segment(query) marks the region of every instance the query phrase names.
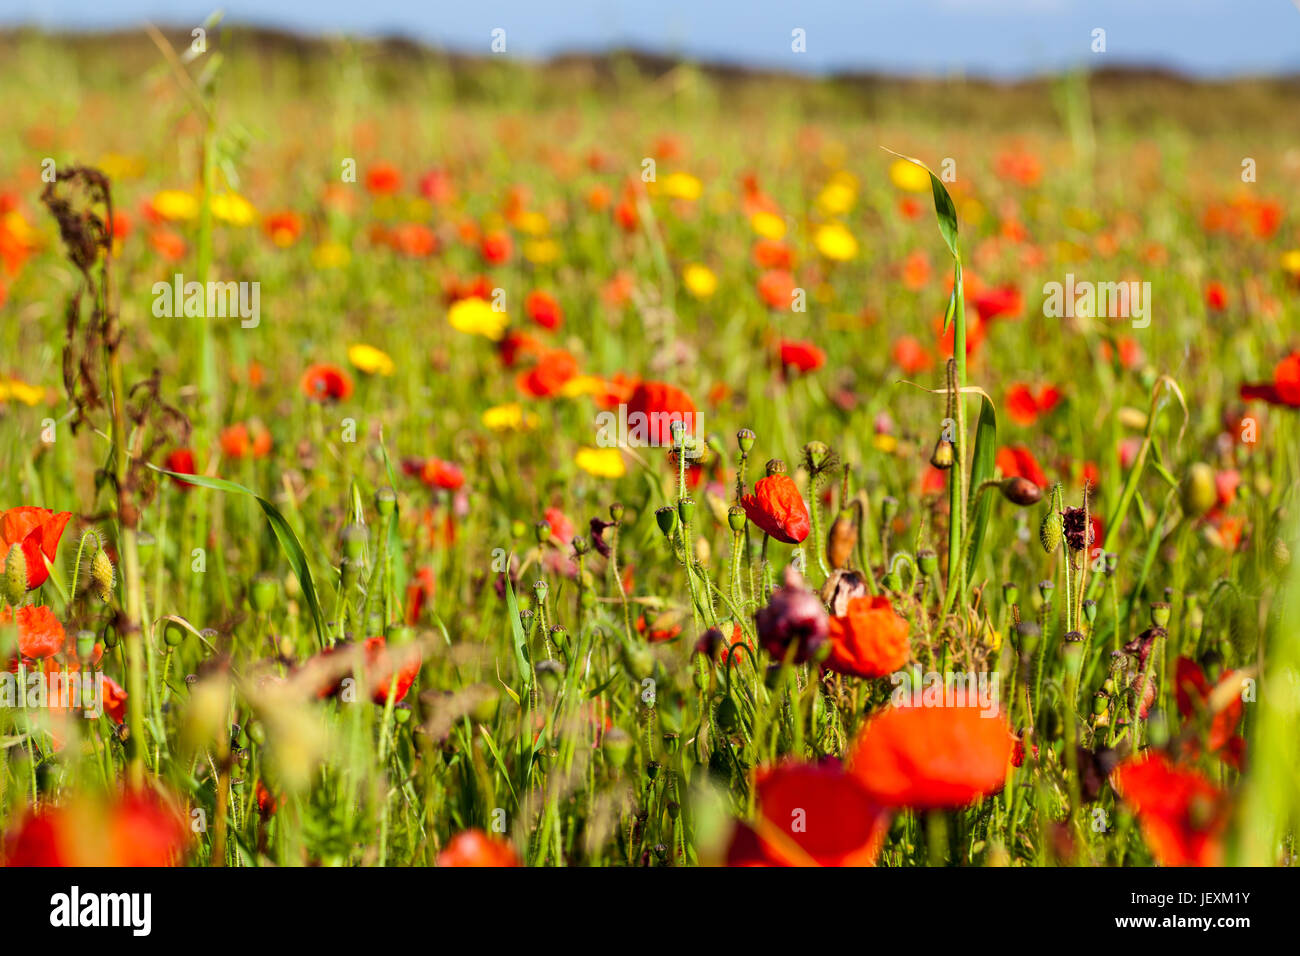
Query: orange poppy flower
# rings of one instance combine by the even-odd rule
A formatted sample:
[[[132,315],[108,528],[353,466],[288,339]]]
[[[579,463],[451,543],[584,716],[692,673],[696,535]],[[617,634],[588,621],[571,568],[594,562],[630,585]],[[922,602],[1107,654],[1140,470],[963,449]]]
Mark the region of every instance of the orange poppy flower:
[[[28,605],[12,609],[7,607],[0,611],[0,625],[7,625],[12,622],[16,622],[18,633],[18,648],[22,657],[30,659],[47,658],[59,652],[65,644],[66,636],[64,629],[49,607]]]
[[[776,309],[788,309],[792,305],[794,292],[796,285],[794,276],[787,269],[770,269],[762,274],[758,281],[757,287],[760,297],[769,308]]]
[[[789,544],[798,544],[806,538],[810,531],[810,518],[807,508],[795,483],[788,475],[778,474],[765,477],[756,481],[754,493],[745,495],[740,499],[747,516],[758,528],[777,540]]]
[[[491,837],[478,828],[458,833],[437,856],[437,865],[441,867],[516,867],[521,864],[513,847],[506,841]]]
[[[442,169],[434,168],[426,173],[421,178],[418,186],[420,194],[425,198],[436,204],[446,204],[455,199],[455,189],[449,174]]]
[[[316,401],[335,401],[347,399],[353,393],[353,384],[351,379],[343,369],[333,364],[321,363],[308,367],[300,382],[300,388],[307,397]]]
[[[1223,852],[1222,837],[1228,821],[1224,794],[1195,771],[1177,768],[1164,754],[1158,752],[1129,758],[1112,772],[1111,781],[1117,793],[1136,813],[1142,833],[1157,862],[1165,866],[1215,866],[1221,863]]]
[[[411,258],[425,258],[434,254],[438,247],[437,237],[431,228],[421,223],[404,223],[394,228],[389,236],[389,240],[393,248],[402,255]]]
[[[303,229],[302,218],[296,213],[292,211],[282,211],[267,215],[263,222],[263,229],[274,244],[282,248],[292,245],[301,236]]]
[[[186,256],[187,246],[183,237],[174,231],[166,229],[156,229],[150,232],[149,242],[154,251],[164,260],[168,262],[178,262]]]
[[[758,816],[754,824],[737,824],[725,860],[728,866],[873,866],[889,829],[889,811],[875,803],[856,780],[834,762],[819,764],[789,764],[759,771],[755,784]]]
[[[933,358],[915,337],[904,334],[894,342],[891,353],[893,360],[906,373],[913,374],[930,369],[933,365]]]
[[[21,547],[26,563],[27,589],[32,590],[42,585],[48,578],[46,559],[52,562],[55,558],[60,538],[71,516],[70,512],[55,512],[44,508],[32,506],[20,506],[0,512],[0,552],[6,560],[13,547]]]
[[[1228,303],[1228,295],[1227,290],[1223,283],[1216,280],[1207,284],[1205,291],[1205,300],[1207,308],[1217,312],[1225,309]]]
[[[1240,397],[1244,400],[1260,399],[1269,403],[1293,407],[1300,407],[1300,351],[1291,353],[1282,359],[1275,368],[1273,382],[1261,384],[1243,384],[1240,388]]]
[[[403,462],[403,472],[417,478],[428,487],[454,492],[463,486],[465,479],[462,469],[453,463],[436,458],[408,459]]]
[[[857,736],[852,749],[850,769],[873,799],[884,806],[923,809],[960,808],[1003,788],[1014,739],[1003,716],[989,716],[980,708],[968,706],[916,707],[891,707],[869,720]]]
[[[829,670],[865,678],[877,678],[896,672],[905,665],[910,654],[908,621],[896,613],[887,596],[857,596],[849,601],[844,615],[830,617],[828,636],[831,650],[823,665]]]
[[[246,423],[241,422],[229,426],[222,430],[219,439],[222,451],[227,457],[239,459],[248,458],[262,459],[268,455],[272,446],[272,439],[269,431],[258,422]]]
[[[484,235],[480,241],[479,252],[485,262],[492,265],[500,265],[509,261],[513,253],[513,244],[509,234],[502,232],[495,232]]]
[[[1229,765],[1240,770],[1246,742],[1236,732],[1243,715],[1244,705],[1240,692],[1232,695],[1226,706],[1212,714],[1206,744],[1209,751],[1218,755]],[[1177,658],[1175,674],[1176,688],[1176,702],[1179,713],[1185,719],[1197,718],[1209,708],[1212,695],[1217,688],[1211,687],[1201,667],[1194,661],[1184,656]],[[1219,686],[1241,683],[1231,670],[1220,677]]]
[[[791,248],[785,243],[779,240],[769,239],[761,239],[756,241],[753,250],[753,260],[758,267],[773,270],[788,270],[792,267],[794,258]],[[788,305],[790,296],[786,295],[786,302]],[[793,277],[790,284],[793,285]]]
[[[541,353],[537,362],[529,371],[518,376],[517,385],[522,392],[533,397],[542,398],[551,397],[559,393],[565,384],[576,376],[579,370],[577,360],[569,353],[562,349],[549,349]]]

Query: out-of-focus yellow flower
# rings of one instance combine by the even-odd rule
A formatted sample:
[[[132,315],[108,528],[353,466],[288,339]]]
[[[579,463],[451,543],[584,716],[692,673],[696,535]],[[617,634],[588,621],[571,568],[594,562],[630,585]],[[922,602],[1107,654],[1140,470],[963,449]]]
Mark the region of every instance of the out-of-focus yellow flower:
[[[1281,266],[1285,271],[1294,276],[1300,277],[1300,249],[1293,249],[1283,253],[1281,260]]]
[[[840,171],[835,173],[816,198],[816,204],[824,213],[835,216],[842,215],[851,210],[856,201],[859,184],[853,175],[844,171]]]
[[[702,184],[700,180],[691,174],[680,172],[674,172],[664,179],[662,186],[663,193],[671,198],[690,201],[698,200],[702,193]]]
[[[886,454],[891,454],[896,450],[898,443],[895,436],[881,433],[874,436],[873,441],[873,446],[878,450]]]
[[[543,236],[549,231],[549,222],[544,214],[534,211],[522,211],[515,216],[513,222],[516,229],[525,234],[533,236]]]
[[[392,374],[395,368],[393,360],[387,353],[373,346],[361,343],[350,345],[347,353],[349,361],[358,370],[363,373],[373,375],[388,376]]]
[[[316,247],[312,254],[313,263],[317,269],[329,269],[345,267],[350,261],[351,253],[347,246],[335,241],[328,241]]]
[[[925,192],[931,190],[930,174],[924,169],[916,164],[904,159],[898,158],[889,166],[889,177],[895,187],[908,192]]]
[[[964,227],[976,226],[983,222],[985,215],[985,206],[973,197],[968,197],[961,201],[959,209],[960,219]]]
[[[482,415],[482,422],[485,427],[496,432],[502,432],[510,430],[519,431],[531,430],[537,427],[539,419],[535,412],[526,412],[520,403],[509,403],[486,409]]]
[[[493,341],[499,341],[503,336],[509,320],[506,311],[494,311],[491,305],[483,299],[474,297],[459,300],[451,305],[448,315],[449,324],[457,330],[465,333],[481,335]]]
[[[832,222],[820,226],[815,233],[814,240],[816,247],[823,256],[834,261],[848,261],[856,257],[858,250],[857,240],[842,223]]]
[[[786,232],[786,224],[783,218],[776,214],[768,211],[760,211],[755,213],[750,220],[751,227],[756,234],[763,238],[773,240],[779,240],[783,238]]]
[[[580,468],[593,476],[613,479],[621,477],[626,473],[626,466],[621,452],[616,448],[597,448],[584,446],[575,454],[575,462]]]
[[[142,157],[115,153],[108,153],[101,156],[97,164],[100,169],[114,182],[142,177],[146,169],[146,162]]]
[[[683,280],[689,292],[698,299],[704,299],[713,295],[717,287],[717,277],[709,268],[701,264],[694,263],[685,267],[683,274]]]
[[[28,406],[34,406],[43,402],[46,395],[46,389],[42,386],[36,386],[30,385],[18,379],[0,380],[0,402],[7,402],[11,398]]]
[[[237,193],[231,192],[214,194],[209,201],[213,217],[219,221],[238,226],[245,226],[254,222],[257,217],[256,211],[249,201]]]
[[[589,375],[580,375],[568,380],[561,388],[561,393],[564,397],[575,398],[584,395],[602,394],[606,389],[606,383],[600,378]]]
[[[1000,632],[995,629],[990,631],[988,642],[988,646],[990,650],[996,652],[1001,649],[1002,641],[1002,636]]]
[[[189,192],[180,190],[162,190],[154,195],[151,204],[154,211],[163,219],[169,221],[189,221],[198,217],[199,203],[195,195]]]
[[[560,245],[552,239],[546,239],[532,239],[525,242],[522,247],[523,254],[526,260],[534,264],[548,264],[558,259],[560,255]]]

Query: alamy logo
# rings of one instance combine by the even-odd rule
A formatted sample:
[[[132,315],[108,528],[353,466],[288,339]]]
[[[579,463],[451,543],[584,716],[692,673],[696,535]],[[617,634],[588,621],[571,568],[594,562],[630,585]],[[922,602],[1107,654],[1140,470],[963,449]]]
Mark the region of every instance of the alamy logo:
[[[146,892],[120,893],[81,893],[77,885],[73,885],[68,893],[56,893],[51,898],[50,925],[54,927],[130,927],[134,936],[148,936],[151,931],[151,894]]]
[[[596,416],[597,430],[596,445],[603,448],[671,446],[671,438],[666,444],[663,439],[671,435],[673,422],[682,422],[685,426],[685,435],[702,435],[701,417],[699,412],[650,412],[636,411],[629,413],[626,404],[620,404],[617,411],[603,411]],[[685,457],[689,459],[700,458],[704,452],[703,442],[685,442]]]
[[[1053,281],[1043,284],[1044,313],[1048,318],[1079,317],[1133,318],[1132,327],[1138,329],[1149,327],[1151,317],[1151,285],[1149,281],[1094,282],[1086,280],[1076,282],[1074,275],[1068,272],[1063,283]]]
[[[960,707],[979,708],[982,717],[995,717],[999,714],[1000,676],[997,672],[941,672],[912,673],[901,671],[890,675],[893,688],[890,701],[894,707]]]
[[[24,676],[7,671],[0,671],[0,708],[53,709],[65,711],[80,709],[86,719],[96,719],[103,714],[104,682],[106,676],[100,671],[55,671],[48,673],[34,670]]]
[[[152,312],[155,317],[202,317],[215,318],[240,317],[242,328],[256,328],[260,322],[260,282],[209,281],[205,284],[195,281],[185,282],[182,274],[177,273],[171,283],[161,281],[154,283],[152,290],[154,297]]]

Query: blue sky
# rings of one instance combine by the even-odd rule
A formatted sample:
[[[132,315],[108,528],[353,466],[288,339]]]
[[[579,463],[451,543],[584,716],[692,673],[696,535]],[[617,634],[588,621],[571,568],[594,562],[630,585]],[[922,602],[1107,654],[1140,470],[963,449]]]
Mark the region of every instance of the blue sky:
[[[629,46],[698,58],[813,73],[841,69],[936,75],[963,73],[1009,78],[1079,65],[1135,64],[1165,66],[1205,77],[1300,71],[1300,0],[793,0],[643,0],[637,3],[614,0],[302,0],[231,0],[221,5],[230,20],[318,34],[402,34],[442,48],[487,53],[493,28],[505,28],[508,55],[536,58],[562,51],[600,51],[615,46]],[[32,24],[49,28],[98,29],[131,27],[146,19],[174,25],[199,24],[219,3],[158,0],[0,0],[0,25]],[[1106,29],[1106,54],[1090,51],[1093,28]],[[791,53],[791,30],[806,30],[807,52]]]

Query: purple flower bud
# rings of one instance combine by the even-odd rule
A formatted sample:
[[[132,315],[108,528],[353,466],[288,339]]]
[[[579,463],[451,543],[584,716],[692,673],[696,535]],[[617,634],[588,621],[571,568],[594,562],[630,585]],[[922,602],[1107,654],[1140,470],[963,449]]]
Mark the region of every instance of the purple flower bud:
[[[782,587],[774,592],[768,605],[757,612],[756,621],[760,640],[765,650],[778,661],[783,661],[791,645],[796,645],[794,663],[804,663],[814,658],[828,636],[828,616],[820,598],[804,585],[802,577],[792,568],[787,568]]]

